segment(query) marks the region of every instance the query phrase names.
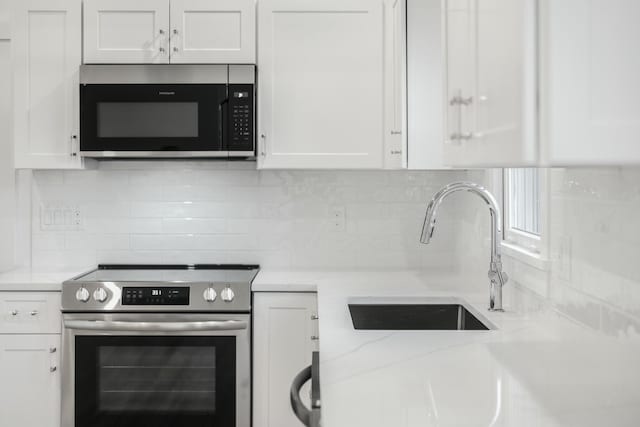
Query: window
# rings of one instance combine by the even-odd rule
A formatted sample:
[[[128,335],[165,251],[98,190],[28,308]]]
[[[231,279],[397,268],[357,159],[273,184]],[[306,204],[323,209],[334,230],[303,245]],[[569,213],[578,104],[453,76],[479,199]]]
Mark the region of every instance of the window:
[[[534,168],[521,168],[517,169],[504,169],[502,174],[503,200],[503,212],[504,230],[503,234],[505,254],[515,256],[526,261],[541,261],[547,258],[545,237],[546,229],[546,170]]]

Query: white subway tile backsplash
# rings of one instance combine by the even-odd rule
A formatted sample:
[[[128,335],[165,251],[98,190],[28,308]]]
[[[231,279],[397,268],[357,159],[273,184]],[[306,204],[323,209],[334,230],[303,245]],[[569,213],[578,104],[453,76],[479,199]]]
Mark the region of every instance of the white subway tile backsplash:
[[[582,168],[552,169],[548,170],[550,191],[548,239],[550,243],[550,270],[548,276],[509,259],[505,263],[506,271],[531,289],[546,295],[546,289],[553,303],[561,312],[590,327],[610,335],[633,336],[640,323],[640,270],[637,265],[640,254],[640,216],[636,214],[640,208],[640,168],[611,168]],[[478,259],[488,250],[486,244],[469,247],[468,258]],[[466,233],[488,235],[486,224],[475,223]],[[486,178],[481,171],[469,172],[469,179],[482,182]]]
[[[35,206],[59,202],[77,206],[83,211],[84,221],[82,231],[44,232],[33,227],[33,265],[67,266],[87,263],[147,263],[247,262],[282,268],[420,268],[426,266],[454,265],[452,254],[456,249],[455,239],[449,234],[458,232],[450,226],[460,215],[450,208],[441,219],[442,239],[426,248],[418,240],[427,199],[441,184],[464,177],[465,172],[373,171],[257,171],[251,162],[163,161],[158,162],[112,161],[100,163],[95,171],[34,171],[32,198]],[[330,214],[336,209],[345,210],[344,229],[333,227]],[[39,212],[34,212],[33,224],[39,224]]]

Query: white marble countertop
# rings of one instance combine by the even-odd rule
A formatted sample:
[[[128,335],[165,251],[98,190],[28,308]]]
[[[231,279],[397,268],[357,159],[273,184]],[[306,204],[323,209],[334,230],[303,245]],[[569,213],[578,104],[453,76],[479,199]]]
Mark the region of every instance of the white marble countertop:
[[[603,336],[558,315],[545,301],[509,285],[504,289],[505,313],[488,313],[488,284],[481,278],[465,287],[456,286],[455,280],[433,277],[414,272],[288,272],[262,271],[254,282],[253,291],[318,291],[321,371],[322,413],[324,427],[353,427],[506,426],[520,427],[537,426],[639,426],[640,419],[640,343],[636,340]],[[362,297],[409,298],[453,296],[463,299],[498,327],[491,331],[366,331],[353,329],[348,309],[349,299]]]
[[[0,273],[0,291],[43,291],[47,292],[52,291],[61,291],[62,283],[67,280],[91,269],[92,268],[88,267],[84,269],[71,270],[67,269],[62,270],[44,269],[20,268]]]

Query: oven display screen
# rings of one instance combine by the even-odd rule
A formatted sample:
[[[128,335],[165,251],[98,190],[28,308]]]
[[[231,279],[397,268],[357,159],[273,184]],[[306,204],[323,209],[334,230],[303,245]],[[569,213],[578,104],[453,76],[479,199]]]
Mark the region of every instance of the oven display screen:
[[[155,288],[147,287],[124,287],[122,297],[122,305],[189,305],[189,287],[159,287]]]

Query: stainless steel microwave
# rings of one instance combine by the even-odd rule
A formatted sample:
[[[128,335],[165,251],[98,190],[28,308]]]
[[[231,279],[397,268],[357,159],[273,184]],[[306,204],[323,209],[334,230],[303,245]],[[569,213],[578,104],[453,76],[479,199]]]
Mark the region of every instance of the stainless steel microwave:
[[[85,157],[104,158],[255,158],[255,65],[83,65],[80,70],[80,155]]]

